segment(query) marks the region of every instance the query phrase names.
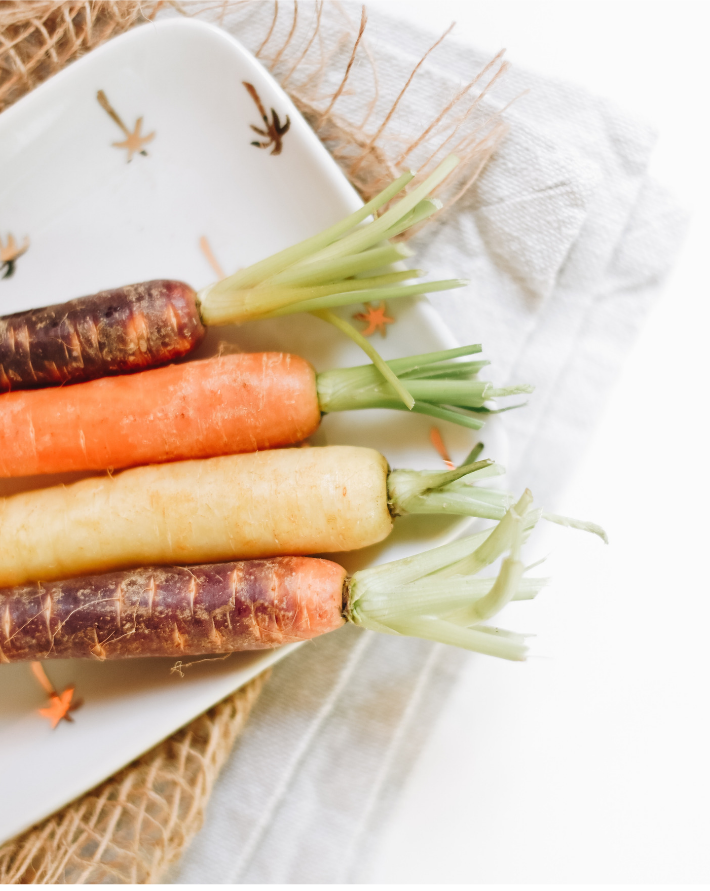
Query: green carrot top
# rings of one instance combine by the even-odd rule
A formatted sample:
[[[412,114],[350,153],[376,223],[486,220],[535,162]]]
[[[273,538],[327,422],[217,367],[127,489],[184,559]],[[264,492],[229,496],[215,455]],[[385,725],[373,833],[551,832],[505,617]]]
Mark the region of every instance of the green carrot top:
[[[389,383],[397,398],[411,410],[416,400],[409,387],[399,380],[397,374],[379,355],[371,344],[350,324],[331,312],[332,307],[355,303],[386,300],[461,287],[468,283],[461,279],[403,284],[409,279],[421,277],[424,273],[417,269],[379,273],[382,269],[413,254],[403,244],[392,244],[391,239],[429,218],[441,208],[441,202],[428,197],[453,171],[460,160],[451,154],[425,180],[379,216],[365,224],[367,219],[386,205],[410,183],[415,175],[412,171],[403,174],[360,209],[324,231],[244,269],[203,289],[198,296],[200,315],[205,325],[225,325],[301,312],[309,312],[332,324],[360,345]]]

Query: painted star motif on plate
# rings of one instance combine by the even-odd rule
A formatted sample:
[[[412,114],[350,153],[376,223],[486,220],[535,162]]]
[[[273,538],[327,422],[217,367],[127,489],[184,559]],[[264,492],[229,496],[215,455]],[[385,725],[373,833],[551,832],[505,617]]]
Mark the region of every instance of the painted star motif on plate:
[[[122,149],[126,149],[128,153],[127,162],[130,162],[135,154],[147,155],[144,146],[153,140],[156,135],[155,131],[145,136],[141,135],[143,116],[139,117],[132,132],[128,128],[111,104],[103,90],[98,90],[97,95],[97,100],[101,106],[122,131],[126,137],[125,141],[112,143],[112,146]]]
[[[155,136],[155,131],[145,136],[141,136],[140,132],[142,124],[143,118],[139,117],[136,122],[134,130],[129,133],[126,129],[127,137],[123,142],[118,142],[112,143],[112,146],[126,149],[128,153],[127,161],[130,162],[135,154],[139,153],[145,155],[144,146],[153,140]]]
[[[0,272],[4,271],[1,278],[9,278],[14,274],[16,261],[21,256],[29,249],[29,238],[25,238],[22,245],[18,245],[13,235],[8,233],[7,241],[4,245],[0,237]]]
[[[290,128],[290,120],[287,114],[283,125],[275,109],[271,108],[271,120],[269,120],[265,109],[256,89],[251,83],[243,81],[243,84],[256,104],[264,124],[264,129],[250,124],[251,129],[265,140],[254,141],[250,144],[260,148],[273,147],[271,154],[276,155],[281,153],[283,145],[283,137]]]
[[[383,300],[377,307],[373,304],[366,303],[367,312],[354,314],[353,318],[367,323],[367,328],[362,331],[363,336],[370,336],[378,330],[382,337],[386,337],[386,325],[394,323],[396,319],[386,316],[386,305]]]
[[[75,687],[71,686],[60,694],[53,692],[50,695],[50,705],[46,708],[39,709],[39,714],[49,720],[54,730],[62,720],[72,723],[73,719],[70,713],[81,706],[81,701],[72,702]]]

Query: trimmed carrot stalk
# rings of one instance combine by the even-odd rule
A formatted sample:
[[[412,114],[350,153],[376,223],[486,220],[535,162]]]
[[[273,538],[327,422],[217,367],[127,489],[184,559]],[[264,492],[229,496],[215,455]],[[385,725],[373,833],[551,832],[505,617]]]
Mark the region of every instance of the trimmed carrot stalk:
[[[494,528],[417,556],[359,572],[347,580],[345,570],[329,560],[304,557],[286,557],[187,567],[155,567],[0,590],[0,663],[57,658],[92,658],[100,660],[142,656],[197,656],[267,648],[307,640],[336,629],[348,621],[373,630],[432,639],[513,660],[525,658],[525,637],[483,624],[512,599],[532,599],[545,584],[546,579],[524,579],[520,551],[525,531],[533,527],[540,512],[531,512],[531,495],[527,492]],[[478,578],[478,573],[506,552],[497,578]]]
[[[90,296],[43,308],[0,317],[0,392],[80,382],[111,374],[130,372],[166,363],[187,354],[200,344],[206,333],[196,305],[196,294],[188,285],[174,281],[158,280],[106,291]]]
[[[412,255],[404,245],[390,244],[389,240],[437,211],[441,204],[426,197],[449,176],[459,159],[450,155],[424,181],[379,217],[364,225],[366,220],[394,198],[411,180],[415,174],[405,173],[357,211],[322,232],[196,292],[181,282],[148,282],[10,316],[0,317],[0,392],[51,386],[162,365],[193,350],[204,336],[204,326],[230,325],[297,312],[310,312],[332,322],[363,347],[391,385],[400,399],[410,410],[415,400],[370,344],[351,325],[326,312],[333,307],[377,300],[387,300],[461,287],[467,283],[458,279],[425,283],[401,284],[422,274],[419,269],[378,274],[378,270]]]
[[[462,477],[471,482],[500,471],[489,460],[443,472],[389,471],[386,459],[377,451],[345,445],[308,449],[286,449],[140,467],[119,474],[19,494],[0,500],[0,587],[40,580],[52,580],[143,565],[214,562],[284,555],[302,555],[356,550],[384,540],[391,532],[394,517],[407,513],[410,503],[424,513],[427,497],[432,499],[431,513],[489,516],[490,506],[481,502],[473,485],[469,500],[457,489],[454,507],[437,497]]]
[[[316,374],[311,365],[297,356],[281,353],[230,355],[79,384],[55,390],[20,391],[0,398],[0,478],[87,470],[120,469],[138,465],[270,449],[296,443],[311,435],[320,424],[321,412],[377,407],[403,408],[395,393],[373,365]],[[481,412],[488,397],[520,391],[527,388],[494,389],[486,381],[470,380],[486,362],[461,363],[447,360],[480,351],[479,344],[391,362],[418,398],[413,409],[475,429],[482,427]]]
[[[155,567],[0,590],[0,663],[47,658],[93,658],[102,660],[139,656],[187,656],[270,648],[318,636],[343,625],[343,599],[344,569],[331,561],[304,557],[283,557],[267,560],[257,560],[188,567]]]

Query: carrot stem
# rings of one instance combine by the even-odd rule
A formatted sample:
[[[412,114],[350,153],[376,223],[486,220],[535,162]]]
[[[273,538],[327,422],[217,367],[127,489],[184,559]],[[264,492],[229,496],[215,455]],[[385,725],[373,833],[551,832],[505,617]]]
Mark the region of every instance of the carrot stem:
[[[422,201],[411,211],[407,215],[386,231],[384,237],[388,239],[393,238],[427,219],[443,208],[442,202],[436,199],[426,199]]]
[[[384,364],[398,379],[415,401],[410,410],[479,430],[485,422],[469,413],[487,410],[485,404],[490,398],[530,392],[532,388],[526,385],[504,388],[494,388],[489,382],[476,380],[472,378],[487,362],[454,362],[456,358],[480,352],[479,344],[389,361]],[[400,408],[400,398],[389,377],[384,379],[381,364],[374,364],[324,372],[317,376],[318,399],[322,412],[329,412],[370,408]]]
[[[234,324],[249,319],[266,317],[278,310],[279,314],[310,311],[360,301],[364,295],[354,295],[358,287],[377,288],[375,281],[349,279],[412,254],[408,249],[386,243],[388,239],[421,222],[441,208],[440,202],[427,197],[450,173],[459,162],[453,155],[446,158],[428,178],[380,216],[365,225],[360,224],[399,193],[412,180],[412,173],[403,175],[355,213],[320,233],[203,289],[199,294],[200,314],[205,325]],[[287,295],[280,293],[281,302],[274,306],[273,289],[297,286],[314,286],[326,283],[332,288],[328,293],[318,296],[318,304],[307,303],[297,294]],[[462,286],[465,282],[453,280],[417,285],[411,290],[396,290],[383,297],[387,299]],[[254,292],[254,299],[245,307],[244,292]],[[365,300],[384,298],[373,291]]]
[[[379,298],[384,294],[384,299],[422,293],[424,285],[394,287],[402,281],[420,276],[421,270],[404,270],[370,278],[354,279],[323,285],[311,285],[299,287],[263,287],[243,290],[229,295],[216,296],[209,311],[209,324],[213,326],[232,324],[234,308],[238,305],[240,322],[265,318]]]
[[[410,410],[414,407],[415,401],[412,395],[400,381],[368,340],[350,324],[329,310],[322,310],[311,313],[315,316],[331,324],[349,337],[362,348],[372,361],[375,367],[385,379],[405,406]]]
[[[283,287],[294,287],[308,285],[325,284],[369,272],[412,257],[415,253],[403,244],[395,244],[382,247],[369,249],[358,254],[336,258],[332,261],[320,263],[318,275],[309,269],[295,270],[288,270],[278,277],[278,286]]]
[[[456,516],[468,516],[501,521],[514,503],[514,497],[511,493],[491,488],[474,485],[483,479],[504,474],[504,468],[489,462],[485,469],[470,472],[467,468],[476,468],[475,464],[464,464],[451,473],[456,475],[447,480],[444,475],[428,474],[431,479],[431,485],[425,485],[427,477],[418,471],[392,471],[388,478],[388,489],[392,513],[429,514],[442,514]],[[542,510],[542,518],[555,524],[595,534],[608,544],[608,536],[604,529],[596,523],[576,519]]]
[[[345,283],[351,287],[337,294],[334,288],[331,294],[282,307],[272,312],[264,313],[261,318],[275,317],[300,312],[307,312],[347,305],[357,302],[378,302],[421,295],[428,293],[454,289],[465,286],[466,281],[457,279],[398,286],[374,287],[372,279],[365,278],[349,281]],[[397,274],[402,278],[418,276],[421,271],[414,270]]]
[[[367,249],[387,237],[390,231],[402,221],[405,216],[416,208],[439,185],[444,181],[458,164],[460,159],[450,154],[419,186],[406,195],[392,207],[371,223],[330,244],[318,253],[308,258],[308,263],[336,256],[343,256]],[[431,203],[429,200],[423,209],[424,213],[430,209]]]
[[[274,276],[285,269],[336,241],[387,203],[406,187],[415,175],[409,171],[403,174],[361,208],[325,230],[295,245],[289,247],[280,252],[254,264],[215,284],[209,291],[238,289],[255,286],[270,276]]]
[[[524,636],[491,628],[482,624],[497,614],[504,606],[519,594],[524,569],[520,556],[524,532],[536,523],[540,513],[531,511],[532,496],[527,491],[516,505],[508,510],[503,520],[491,530],[414,557],[356,573],[351,579],[347,618],[356,624],[375,630],[433,640],[515,661],[524,660],[527,650]],[[507,550],[496,579],[479,580],[474,576]],[[542,585],[528,587],[524,596],[534,596]]]

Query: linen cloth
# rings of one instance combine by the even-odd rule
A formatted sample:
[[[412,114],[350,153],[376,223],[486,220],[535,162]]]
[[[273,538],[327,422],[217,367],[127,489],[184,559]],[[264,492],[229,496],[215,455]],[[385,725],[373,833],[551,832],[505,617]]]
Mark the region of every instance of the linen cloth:
[[[511,131],[471,189],[445,218],[412,242],[419,264],[434,277],[466,276],[473,282],[466,290],[429,298],[461,342],[482,342],[493,361],[495,383],[534,382],[536,389],[527,408],[504,416],[510,442],[509,485],[514,492],[530,486],[537,502],[552,510],[587,442],[620,367],[674,259],[685,229],[685,215],[646,173],[655,133],[605,100],[576,87],[512,68],[485,101],[492,111],[519,97],[505,113]],[[464,661],[478,657],[423,641],[380,636],[350,627],[305,645],[276,668],[215,788],[202,831],[171,876],[181,883],[367,882],[380,829]],[[450,39],[420,69],[397,113],[398,136],[413,138],[454,92],[489,60],[486,54]],[[366,39],[379,72],[379,101],[390,105],[435,36],[371,10]],[[255,52],[272,13],[271,3],[224,15],[219,23]],[[371,99],[366,90],[344,96],[345,112],[355,120]],[[325,80],[337,84],[342,72],[325,70]],[[333,39],[324,15],[324,40]]]

